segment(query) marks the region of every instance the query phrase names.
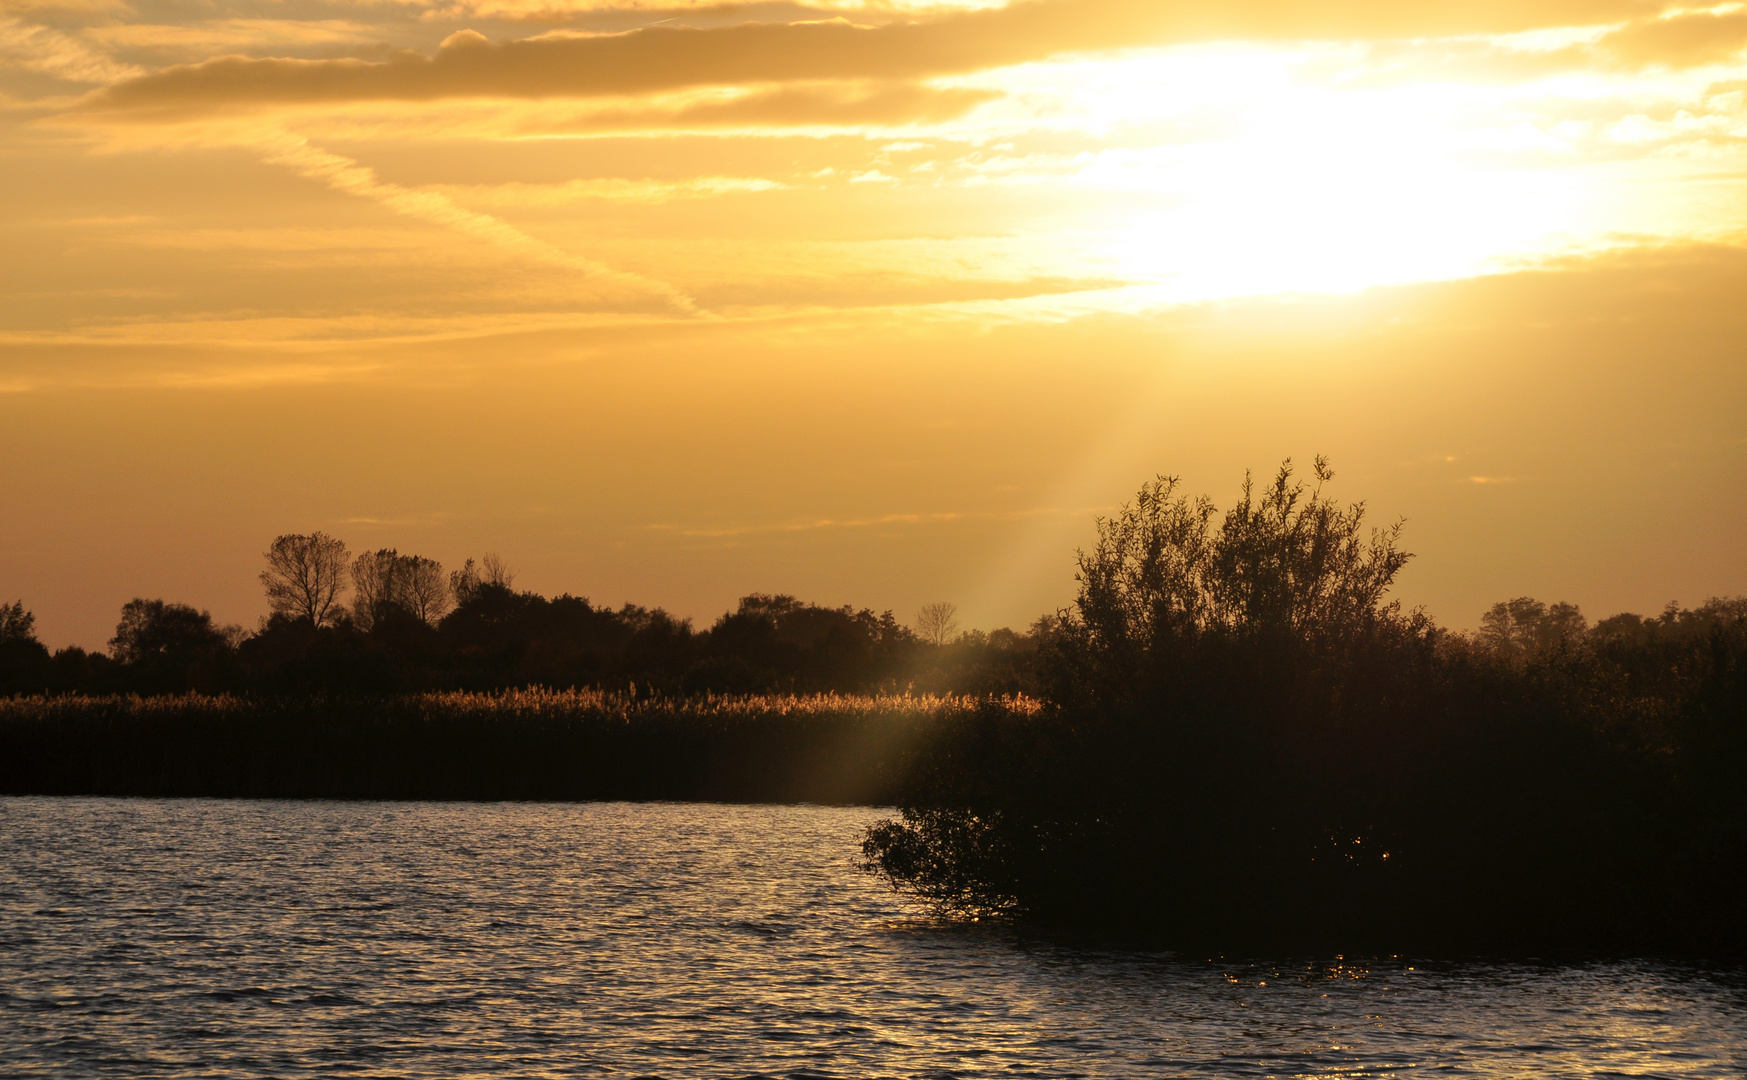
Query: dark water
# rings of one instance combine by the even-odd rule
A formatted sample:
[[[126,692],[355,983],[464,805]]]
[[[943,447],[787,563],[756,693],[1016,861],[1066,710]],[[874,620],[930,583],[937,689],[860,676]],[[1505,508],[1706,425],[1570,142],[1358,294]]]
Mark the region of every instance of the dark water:
[[[0,1076],[1080,1076],[1740,1076],[1747,1068],[1747,982],[1738,975],[1640,962],[1579,966],[1250,963],[1083,951],[1028,942],[993,928],[952,929],[918,918],[852,866],[855,837],[874,811],[802,807],[202,802],[0,799]]]

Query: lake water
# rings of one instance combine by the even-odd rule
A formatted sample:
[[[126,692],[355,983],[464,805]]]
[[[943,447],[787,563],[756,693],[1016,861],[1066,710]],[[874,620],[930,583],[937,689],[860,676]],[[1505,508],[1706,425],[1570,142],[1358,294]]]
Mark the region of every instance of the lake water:
[[[1747,1071],[1747,984],[1739,974],[1644,962],[1561,966],[1467,964],[1250,962],[1083,950],[1025,940],[997,927],[946,927],[919,916],[854,866],[858,833],[878,812],[866,809],[660,804],[423,804],[0,798],[0,1076],[579,1076],[1014,1077],[1037,1076],[1739,1076]]]

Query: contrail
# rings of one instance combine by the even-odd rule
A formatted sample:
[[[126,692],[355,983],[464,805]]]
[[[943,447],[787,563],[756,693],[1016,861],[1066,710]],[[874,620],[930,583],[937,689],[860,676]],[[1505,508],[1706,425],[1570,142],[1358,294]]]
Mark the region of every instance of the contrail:
[[[398,213],[454,229],[486,241],[524,253],[543,262],[623,284],[640,291],[658,295],[673,307],[690,315],[698,311],[692,299],[669,284],[573,254],[527,234],[499,218],[462,208],[441,193],[416,190],[380,180],[372,168],[312,145],[303,136],[281,131],[254,141],[268,162],[286,167],[307,178],[321,181],[336,190],[370,199]]]

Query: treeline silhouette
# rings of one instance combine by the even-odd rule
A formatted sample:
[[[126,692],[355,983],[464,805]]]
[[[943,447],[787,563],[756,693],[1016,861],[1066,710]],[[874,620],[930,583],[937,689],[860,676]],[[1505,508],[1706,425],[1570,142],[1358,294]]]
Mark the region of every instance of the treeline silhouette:
[[[1162,478],[1100,527],[1098,545],[1081,555],[1077,604],[1047,626],[1037,667],[1050,708],[1018,717],[993,705],[948,716],[906,759],[900,817],[875,825],[863,841],[868,868],[948,913],[1015,916],[1046,925],[1191,949],[1310,949],[1539,954],[1650,950],[1738,956],[1747,951],[1747,599],[1720,599],[1647,618],[1621,614],[1590,627],[1575,607],[1519,598],[1493,607],[1476,635],[1453,634],[1387,600],[1388,587],[1409,556],[1399,548],[1400,528],[1366,529],[1363,505],[1343,507],[1322,493],[1332,474],[1318,458],[1313,487],[1294,481],[1290,464],[1223,514]]]
[[[34,636],[34,617],[20,602],[0,606],[0,694],[239,694],[280,697],[372,697],[440,690],[484,691],[531,687],[639,690],[664,694],[954,693],[1013,694],[1032,687],[1038,639],[1029,632],[958,633],[949,603],[925,606],[913,630],[886,612],[817,606],[786,595],[753,594],[702,631],[662,610],[627,604],[614,610],[568,594],[551,598],[513,588],[513,574],[493,555],[446,575],[436,561],[385,548],[350,559],[339,540],[318,533],[278,537],[262,577],[273,612],[255,632],[216,625],[207,611],[158,599],[136,599],[125,605],[107,655],[69,646],[51,654]],[[354,602],[340,604],[349,587]]]

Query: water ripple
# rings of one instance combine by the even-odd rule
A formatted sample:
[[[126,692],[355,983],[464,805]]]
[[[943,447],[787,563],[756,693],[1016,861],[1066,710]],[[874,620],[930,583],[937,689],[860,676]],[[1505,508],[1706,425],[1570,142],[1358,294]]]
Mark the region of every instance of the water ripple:
[[[666,804],[429,804],[0,799],[0,1074],[27,1076],[523,1076],[868,1078],[1219,1076],[1717,1077],[1747,1074],[1747,982],[1739,974],[1644,962],[1571,966],[1191,960],[1170,955],[1076,949],[1020,938],[999,926],[943,926],[916,915],[852,866],[855,838],[873,810]]]

